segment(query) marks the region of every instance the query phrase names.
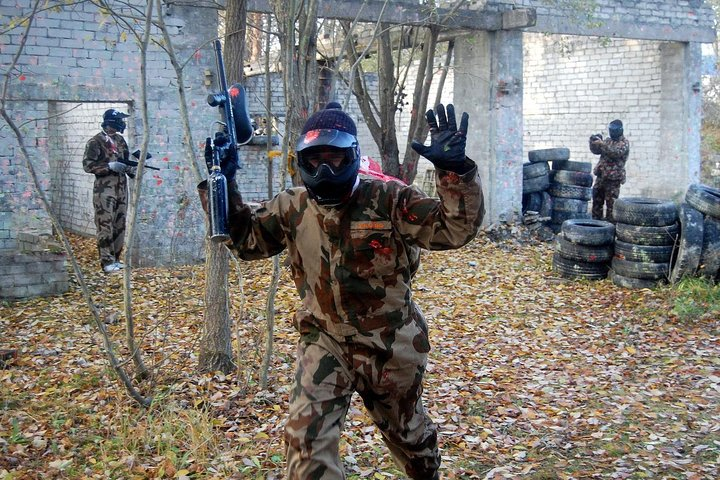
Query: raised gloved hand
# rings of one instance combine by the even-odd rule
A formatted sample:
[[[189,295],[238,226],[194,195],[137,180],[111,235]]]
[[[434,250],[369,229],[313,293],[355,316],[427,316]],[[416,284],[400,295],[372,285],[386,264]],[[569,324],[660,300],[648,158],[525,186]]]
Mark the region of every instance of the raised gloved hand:
[[[117,161],[113,161],[108,163],[108,167],[111,171],[122,174],[127,172],[127,171],[129,167],[125,164]]]
[[[230,151],[229,138],[224,132],[216,132],[214,141],[209,137],[206,138],[204,157],[208,172],[211,172],[213,164],[213,156],[212,145],[220,151],[220,163],[221,171],[229,183],[234,179],[238,166],[233,160],[233,156]]]
[[[412,141],[412,148],[420,155],[428,159],[437,168],[454,172],[460,174],[466,173],[473,166],[467,167],[465,151],[469,116],[464,112],[461,118],[460,129],[457,126],[454,108],[452,104],[447,104],[447,114],[444,105],[440,104],[436,107],[436,113],[429,109],[425,116],[430,128],[431,142],[430,146],[426,146],[416,141]]]

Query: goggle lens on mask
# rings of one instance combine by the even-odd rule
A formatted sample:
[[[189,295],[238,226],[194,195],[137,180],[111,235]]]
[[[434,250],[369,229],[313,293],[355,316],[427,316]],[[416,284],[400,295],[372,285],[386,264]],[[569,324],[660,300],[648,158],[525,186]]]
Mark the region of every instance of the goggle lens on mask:
[[[300,161],[310,174],[315,174],[322,163],[328,165],[334,173],[343,167],[350,164],[350,159],[346,149],[328,147],[320,149],[310,149],[299,153]]]

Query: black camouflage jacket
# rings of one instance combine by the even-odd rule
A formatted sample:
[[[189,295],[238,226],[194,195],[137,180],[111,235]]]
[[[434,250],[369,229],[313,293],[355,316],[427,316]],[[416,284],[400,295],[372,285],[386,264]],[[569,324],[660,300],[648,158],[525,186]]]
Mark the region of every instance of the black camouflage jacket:
[[[629,155],[630,147],[629,141],[622,135],[617,141],[609,137],[605,138],[602,143],[593,143],[591,137],[590,144],[590,150],[593,154],[600,155],[600,159],[594,170],[594,174],[600,179],[614,181],[624,184],[626,180],[626,175],[625,164]]]

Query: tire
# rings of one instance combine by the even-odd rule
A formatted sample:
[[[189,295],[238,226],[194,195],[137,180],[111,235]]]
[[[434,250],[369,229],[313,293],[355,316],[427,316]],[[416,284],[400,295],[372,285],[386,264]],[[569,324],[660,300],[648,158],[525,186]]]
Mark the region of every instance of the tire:
[[[608,267],[607,263],[594,263],[584,262],[567,259],[555,253],[552,262],[554,271],[564,278],[594,280],[600,280],[607,277]]]
[[[548,225],[552,232],[556,234],[560,233],[562,229],[562,224],[553,222],[549,222]]]
[[[587,187],[591,187],[593,183],[593,178],[592,174],[583,172],[567,170],[551,170],[551,181],[567,185],[573,185]]]
[[[555,244],[555,251],[561,256],[567,259],[590,263],[609,262],[613,256],[613,246],[610,244],[599,246],[589,246],[571,242],[561,234],[556,237]]]
[[[526,194],[540,192],[547,190],[550,184],[549,178],[548,174],[543,176],[537,177],[523,180],[523,194]]]
[[[570,157],[570,149],[563,147],[556,148],[532,150],[528,152],[528,158],[531,163],[547,162],[552,161],[567,161]]]
[[[715,280],[720,270],[720,219],[707,215],[705,215],[703,225],[703,243],[698,274],[710,280]]]
[[[560,183],[553,182],[549,184],[548,192],[554,197],[571,198],[589,201],[592,197],[592,189],[588,187],[561,184]]]
[[[553,205],[553,209],[557,211],[576,212],[583,213],[587,213],[588,208],[588,202],[584,200],[569,198],[557,197],[554,201]]]
[[[637,262],[624,260],[616,256],[611,261],[613,271],[622,276],[634,278],[638,279],[653,280],[667,279],[670,274],[670,263]]]
[[[545,192],[541,192],[542,197],[542,201],[539,213],[541,217],[551,217],[552,212],[554,203],[554,199],[548,192],[544,191]]]
[[[590,174],[592,171],[592,164],[589,162],[580,162],[565,160],[567,161],[552,161],[552,170],[564,170],[582,172]]]
[[[523,179],[527,179],[534,178],[549,174],[550,170],[549,165],[545,162],[540,163],[529,163],[523,164]]]
[[[660,227],[674,224],[678,220],[677,206],[671,201],[642,197],[625,197],[616,199],[613,211],[613,219],[621,223],[639,226],[653,226]]]
[[[700,259],[703,243],[703,214],[688,204],[681,204],[679,213],[681,228],[681,232],[677,256],[674,262],[670,278],[671,283],[675,283],[687,276],[695,276],[700,263]]]
[[[576,219],[590,219],[590,215],[586,212],[569,212],[565,211],[553,210],[551,214],[551,221],[555,223],[562,223],[567,220]]]
[[[661,246],[674,245],[678,237],[679,227],[677,223],[667,226],[662,227],[642,226],[631,225],[619,222],[615,226],[617,239],[629,243],[644,245],[654,245]]]
[[[653,289],[667,282],[663,280],[650,280],[627,277],[618,274],[611,269],[608,271],[608,276],[615,285],[625,288],[634,289],[644,289],[642,288]]]
[[[716,218],[720,218],[720,190],[701,184],[693,184],[688,187],[685,198],[685,199],[688,204],[705,215],[709,215]]]
[[[660,246],[644,245],[629,243],[619,240],[615,240],[614,245],[614,255],[621,259],[636,262],[659,263],[669,263],[672,257],[674,246],[670,245],[666,246]]]
[[[591,219],[575,219],[565,221],[562,225],[562,229],[563,237],[571,242],[589,246],[599,246],[613,243],[613,238],[615,234],[615,227],[612,223],[604,221]]]
[[[522,205],[523,213],[529,211],[540,212],[542,204],[543,198],[543,192],[534,192],[527,194],[523,194],[522,199]]]

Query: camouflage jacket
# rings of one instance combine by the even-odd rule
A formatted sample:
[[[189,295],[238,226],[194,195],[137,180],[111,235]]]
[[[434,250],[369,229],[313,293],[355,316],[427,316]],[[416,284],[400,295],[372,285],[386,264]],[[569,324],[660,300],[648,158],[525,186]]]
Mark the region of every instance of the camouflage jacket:
[[[601,143],[592,144],[592,138],[590,144],[590,149],[593,154],[600,155],[600,159],[594,170],[596,177],[606,180],[617,181],[624,185],[626,178],[625,164],[630,150],[630,142],[622,135],[618,140],[614,140],[609,137],[605,138]]]
[[[287,249],[293,276],[303,307],[296,314],[295,325],[312,324],[331,334],[342,337],[377,329],[392,330],[404,324],[411,315],[419,314],[411,296],[411,281],[419,266],[420,249],[439,250],[459,248],[474,239],[484,214],[484,203],[477,167],[464,175],[438,170],[437,189],[440,200],[430,198],[416,188],[395,181],[385,182],[373,179],[361,179],[349,202],[339,207],[322,207],[311,199],[304,187],[296,187],[282,192],[253,212],[248,206],[242,204],[237,193],[231,196],[231,210],[229,219],[233,248],[241,259],[251,260],[273,256]]]
[[[103,178],[108,177],[104,180],[111,180],[115,178],[122,182],[126,181],[125,174],[116,173],[109,169],[108,163],[120,159],[128,160],[129,156],[129,150],[125,140],[118,132],[108,136],[104,132],[100,132],[89,140],[86,145],[83,160],[83,167],[85,172],[90,173]],[[107,141],[109,136],[112,140],[112,142]]]

